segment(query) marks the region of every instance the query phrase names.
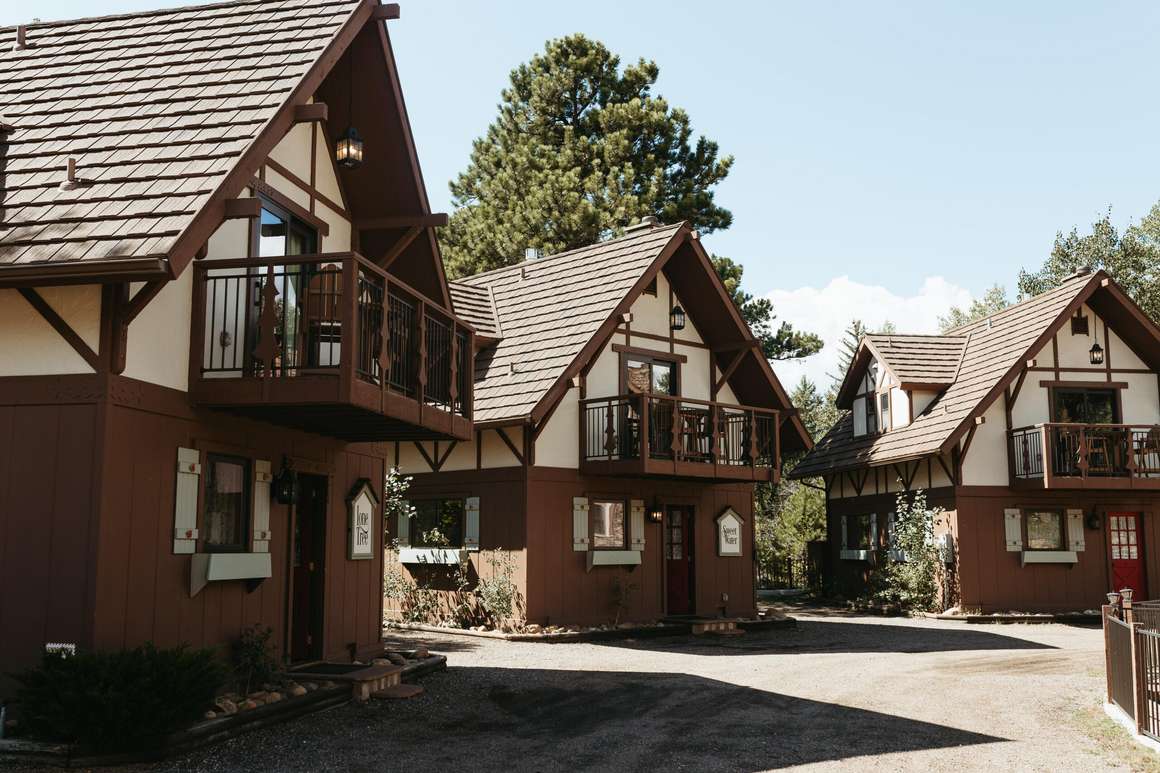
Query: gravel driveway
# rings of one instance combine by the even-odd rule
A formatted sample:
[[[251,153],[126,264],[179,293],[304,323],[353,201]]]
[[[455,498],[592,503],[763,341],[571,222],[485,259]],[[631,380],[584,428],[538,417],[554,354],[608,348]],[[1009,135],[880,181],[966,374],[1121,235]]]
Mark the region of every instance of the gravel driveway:
[[[478,638],[404,635],[410,645],[420,640],[448,656],[449,671],[424,678],[425,696],[408,701],[344,707],[251,734],[165,764],[171,771],[274,770],[328,771],[717,770],[755,771],[801,765],[808,769],[963,770],[1097,770],[1147,767],[1151,761],[1099,713],[1103,686],[1100,630],[1058,625],[1003,626],[849,616],[834,612],[796,611],[799,627],[729,639],[678,638],[595,644],[510,643]]]

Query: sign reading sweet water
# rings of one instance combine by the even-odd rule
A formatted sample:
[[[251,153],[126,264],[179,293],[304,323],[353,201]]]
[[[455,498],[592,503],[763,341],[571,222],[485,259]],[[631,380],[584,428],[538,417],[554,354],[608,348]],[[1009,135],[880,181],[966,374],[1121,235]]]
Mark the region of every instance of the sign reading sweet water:
[[[742,556],[742,533],[743,519],[731,508],[727,508],[716,518],[718,551],[718,556]]]
[[[348,499],[349,529],[349,544],[348,557],[352,560],[372,560],[375,554],[374,525],[378,501],[373,489],[368,480],[359,480]]]

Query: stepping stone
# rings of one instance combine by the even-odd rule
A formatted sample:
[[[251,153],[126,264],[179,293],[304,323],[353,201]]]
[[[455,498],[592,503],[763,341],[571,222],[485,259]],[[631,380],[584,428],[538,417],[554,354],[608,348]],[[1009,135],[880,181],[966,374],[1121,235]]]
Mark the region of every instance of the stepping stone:
[[[406,699],[416,697],[420,695],[424,692],[424,688],[420,685],[403,683],[384,688],[371,693],[370,697],[374,699],[386,700],[399,699]]]

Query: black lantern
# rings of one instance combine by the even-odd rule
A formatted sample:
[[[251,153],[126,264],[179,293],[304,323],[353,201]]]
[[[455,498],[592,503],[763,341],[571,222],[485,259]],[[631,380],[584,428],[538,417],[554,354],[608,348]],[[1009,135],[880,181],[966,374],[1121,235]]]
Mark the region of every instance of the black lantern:
[[[336,163],[344,168],[357,168],[363,161],[363,141],[355,128],[351,125],[336,141],[335,149]]]
[[[276,503],[283,505],[292,505],[297,503],[298,488],[297,475],[288,459],[284,457],[282,463],[282,467],[272,482],[271,491]]]
[[[686,314],[682,307],[678,305],[673,305],[670,315],[670,326],[672,330],[684,330],[686,319]]]
[[[1093,344],[1089,351],[1089,360],[1092,365],[1099,365],[1103,364],[1105,355],[1102,347],[1101,347],[1098,342]]]
[[[653,505],[650,509],[648,515],[650,522],[657,523],[662,523],[664,516],[664,509],[660,504],[654,501]]]

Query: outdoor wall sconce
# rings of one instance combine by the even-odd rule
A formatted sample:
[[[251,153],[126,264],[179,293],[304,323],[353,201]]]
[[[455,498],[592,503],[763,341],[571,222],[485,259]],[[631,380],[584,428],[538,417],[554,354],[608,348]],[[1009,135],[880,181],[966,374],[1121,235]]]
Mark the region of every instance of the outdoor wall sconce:
[[[281,469],[272,482],[271,491],[276,503],[283,505],[291,505],[296,504],[298,491],[297,482],[297,475],[287,457],[283,457]]]
[[[670,314],[670,328],[675,331],[684,329],[686,321],[686,317],[685,312],[682,307],[678,305],[674,305]]]
[[[663,522],[664,514],[664,508],[658,503],[654,503],[650,509],[648,515],[650,522],[655,523],[659,523]]]
[[[355,128],[351,125],[337,141],[335,149],[336,163],[345,168],[356,168],[363,162],[363,141]]]
[[[1093,344],[1089,351],[1089,360],[1092,365],[1100,365],[1104,363],[1105,354],[1103,349],[1098,342]]]

